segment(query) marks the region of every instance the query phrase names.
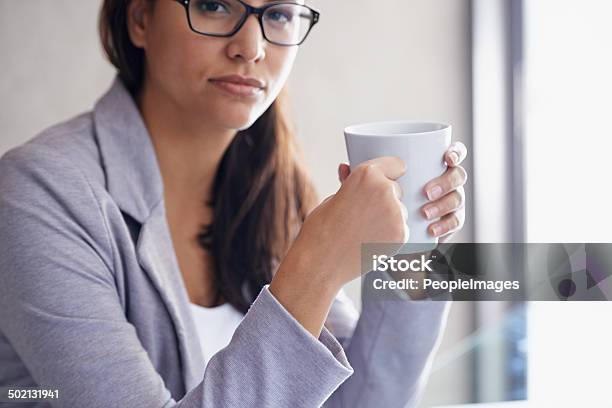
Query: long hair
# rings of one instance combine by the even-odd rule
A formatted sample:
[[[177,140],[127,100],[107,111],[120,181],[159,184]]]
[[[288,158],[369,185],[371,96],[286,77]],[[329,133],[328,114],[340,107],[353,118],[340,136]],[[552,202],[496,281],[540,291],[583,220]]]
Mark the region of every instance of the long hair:
[[[317,195],[304,167],[303,160],[287,111],[287,93],[284,89],[273,103],[248,129],[239,131],[223,155],[213,182],[210,201],[202,204],[212,207],[213,219],[210,224],[201,226],[197,239],[202,249],[208,251],[212,258],[216,303],[221,297],[244,313],[264,285],[270,282],[277,267],[296,236],[306,216],[317,200]],[[109,60],[118,70],[118,75],[133,96],[139,92],[143,82],[145,59],[144,51],[134,46],[129,37],[127,25],[127,11],[130,0],[104,0],[99,17],[99,28],[102,45]]]

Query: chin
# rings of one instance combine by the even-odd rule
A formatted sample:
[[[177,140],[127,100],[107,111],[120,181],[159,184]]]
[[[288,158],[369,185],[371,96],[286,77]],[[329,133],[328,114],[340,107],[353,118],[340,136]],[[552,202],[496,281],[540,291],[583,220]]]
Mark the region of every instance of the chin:
[[[227,110],[223,113],[221,113],[218,119],[220,123],[224,124],[224,127],[237,130],[239,131],[247,129],[252,126],[261,114],[259,109],[253,108],[246,109],[246,107],[243,109]]]
[[[247,129],[255,122],[257,118],[252,115],[229,115],[225,114],[218,118],[218,122],[225,128],[234,130],[239,131]]]

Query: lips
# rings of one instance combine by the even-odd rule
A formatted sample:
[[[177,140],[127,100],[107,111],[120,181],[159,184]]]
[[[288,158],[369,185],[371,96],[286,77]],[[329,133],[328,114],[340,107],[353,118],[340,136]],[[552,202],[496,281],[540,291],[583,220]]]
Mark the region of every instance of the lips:
[[[253,78],[248,78],[237,75],[229,75],[208,80],[219,88],[236,96],[256,96],[265,88],[265,84],[260,80]]]
[[[265,88],[265,84],[261,81],[257,79],[253,78],[248,78],[242,77],[238,75],[230,75],[216,78],[212,78],[211,81],[215,82],[220,81],[228,82],[240,85],[253,86],[251,87],[261,88],[261,89]]]

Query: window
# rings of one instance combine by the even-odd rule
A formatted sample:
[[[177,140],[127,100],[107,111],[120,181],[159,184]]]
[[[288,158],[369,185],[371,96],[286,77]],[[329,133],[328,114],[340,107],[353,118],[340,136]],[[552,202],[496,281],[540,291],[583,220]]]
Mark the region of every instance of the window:
[[[608,123],[612,113],[612,3],[608,0],[539,0],[524,2],[524,48],[525,120],[524,125],[526,238],[531,242],[612,242],[612,217],[608,214],[612,195],[608,182],[612,152],[612,129]],[[606,345],[612,343],[612,302],[530,302],[528,309],[528,396],[534,400],[556,400],[579,402],[583,407],[590,402],[612,401],[609,389],[609,368],[612,363],[612,353]]]
[[[612,115],[612,1],[603,0],[473,0],[474,123],[476,238],[477,242],[612,242],[612,217],[608,212],[612,194],[607,181],[612,155],[612,130],[607,122]],[[488,363],[478,367],[477,378],[479,384],[506,384],[496,392],[478,400],[513,399],[526,393],[529,400],[585,404],[611,402],[608,368],[612,363],[612,353],[607,345],[612,343],[612,302],[526,302],[526,309],[499,307],[492,312],[489,304],[481,302],[477,310],[490,321],[510,322],[496,349],[481,347]],[[523,314],[511,313],[507,310],[525,310]]]

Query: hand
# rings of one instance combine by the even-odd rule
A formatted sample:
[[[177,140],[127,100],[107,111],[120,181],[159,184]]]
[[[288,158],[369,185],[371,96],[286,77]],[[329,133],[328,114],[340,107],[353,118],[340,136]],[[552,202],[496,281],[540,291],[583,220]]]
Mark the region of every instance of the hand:
[[[454,142],[444,154],[448,168],[444,174],[428,182],[423,191],[429,202],[421,208],[422,215],[428,219],[442,218],[428,226],[428,231],[430,235],[439,237],[439,242],[447,242],[458,231],[463,228],[465,220],[465,193],[464,186],[467,180],[467,173],[463,167],[459,165],[467,157],[467,148],[462,142]],[[341,163],[338,169],[339,179],[341,183],[350,175],[350,166],[346,163]],[[436,197],[429,194],[437,185],[442,189]],[[433,213],[428,217],[426,211],[437,209],[437,213]]]
[[[361,242],[406,242],[409,234],[406,224],[407,210],[400,201],[401,189],[395,180],[405,174],[405,166],[402,160],[396,157],[380,157],[360,164],[343,182],[337,193],[328,197],[307,216],[299,233],[280,265],[270,284],[270,291],[285,308],[314,336],[318,336],[334,298],[343,285],[361,274]]]
[[[359,276],[361,269],[361,242],[387,242],[392,243],[407,242],[410,233],[406,223],[407,211],[401,200],[401,189],[396,180],[405,173],[405,163],[397,157],[387,156],[363,162],[354,169],[352,173],[341,177],[342,185],[336,194],[328,197],[308,215],[304,223],[297,241],[309,241],[306,246],[319,252],[325,257],[321,259],[321,267],[334,271],[334,279],[340,279],[341,285]]]
[[[454,142],[445,153],[444,157],[448,167],[444,174],[428,182],[425,186],[423,191],[429,202],[420,208],[423,216],[429,220],[441,217],[437,221],[430,224],[428,230],[430,236],[439,236],[439,242],[447,242],[458,231],[463,228],[465,220],[465,193],[464,186],[467,180],[467,172],[460,164],[467,157],[467,148],[462,142]]]

